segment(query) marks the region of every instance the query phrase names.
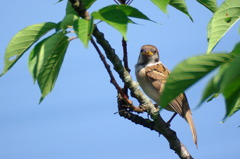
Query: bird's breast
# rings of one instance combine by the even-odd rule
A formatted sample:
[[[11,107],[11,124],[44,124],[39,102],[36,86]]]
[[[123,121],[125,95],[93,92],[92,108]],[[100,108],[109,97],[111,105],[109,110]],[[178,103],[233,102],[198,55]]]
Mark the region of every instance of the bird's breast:
[[[139,67],[138,69],[137,67],[135,72],[137,80],[139,84],[147,96],[148,96],[159,105],[160,105],[160,94],[158,90],[156,90],[147,78],[146,75],[146,71],[144,67]]]

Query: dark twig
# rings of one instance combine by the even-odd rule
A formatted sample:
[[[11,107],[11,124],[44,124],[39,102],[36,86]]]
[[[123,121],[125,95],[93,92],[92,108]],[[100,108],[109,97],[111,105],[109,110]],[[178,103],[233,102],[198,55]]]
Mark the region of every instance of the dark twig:
[[[127,44],[126,42],[123,37],[122,41],[123,53],[123,60],[125,69],[129,72],[131,71],[128,64],[128,59]]]
[[[126,4],[129,5],[134,1],[132,0],[128,0]]]
[[[143,109],[139,107],[135,107],[132,103],[133,102],[129,100],[127,95],[124,93],[122,89],[118,84],[115,79],[115,77],[114,77],[110,68],[110,66],[107,62],[105,57],[101,52],[93,38],[90,39],[90,40],[97,52],[107,71],[109,76],[110,76],[110,81],[114,86],[120,94],[126,103],[128,108],[132,111],[134,111],[140,113],[144,112],[144,109]]]
[[[120,94],[118,94],[118,99],[117,97],[118,101],[117,100],[118,104],[118,111],[119,109],[118,114],[122,117],[123,117],[131,121],[136,124],[138,124],[150,129],[150,130],[154,130],[157,131],[154,128],[154,123],[153,121],[149,119],[145,119],[142,117],[138,115],[134,114],[128,110],[125,106],[125,102],[122,98]],[[158,133],[160,133],[159,131]]]
[[[84,19],[90,20],[88,19],[90,19],[89,13],[86,11],[85,7],[81,1],[82,0],[68,0],[71,2],[72,6],[74,9],[79,15],[81,17]]]
[[[167,122],[168,125],[169,123],[169,126],[171,122],[177,114],[176,111],[172,116]]]
[[[114,0],[116,4],[120,5],[119,4],[117,0]]]
[[[133,0],[118,0],[118,3],[117,0],[114,0],[118,5],[119,3],[122,4],[130,5],[131,4]]]
[[[112,72],[110,68],[110,66],[107,62],[105,57],[104,56],[101,52],[94,40],[92,37],[90,40],[96,50],[99,55],[99,56],[103,63],[110,77],[110,82],[114,85],[117,90],[121,95],[127,104],[131,104],[132,106],[132,103],[126,96],[123,92],[121,88],[116,81],[114,76],[113,76]]]
[[[123,53],[123,61],[125,69],[130,73],[131,70],[130,69],[128,63],[128,56],[127,47],[127,43],[125,39],[123,38],[122,37],[122,41]],[[126,84],[124,84],[124,89],[123,89],[126,95],[128,95],[128,86],[127,88]]]
[[[166,124],[160,116],[154,121],[148,120],[150,119],[145,119],[142,117],[132,113],[127,110],[124,106],[125,102],[121,97],[122,96],[118,95],[118,106],[119,112],[118,112],[120,116],[125,118],[131,121],[136,124],[142,125],[142,126],[151,129],[149,130],[153,130],[164,136],[168,141],[170,145],[170,148],[176,152],[181,159],[193,159],[191,155],[189,153],[186,148],[180,141],[177,137],[176,132],[172,130],[169,128],[169,124]]]

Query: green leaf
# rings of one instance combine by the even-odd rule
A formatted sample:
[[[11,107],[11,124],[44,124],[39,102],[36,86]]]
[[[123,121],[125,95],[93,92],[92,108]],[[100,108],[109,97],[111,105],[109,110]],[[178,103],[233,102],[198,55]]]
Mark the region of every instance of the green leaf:
[[[214,80],[214,78],[211,78],[209,82],[207,84],[204,91],[203,92],[201,99],[197,107],[199,107],[203,102],[207,100],[208,101],[210,101],[214,98],[218,96],[219,92],[219,91],[216,87]]]
[[[221,66],[221,70],[219,71],[218,78],[218,82],[219,88],[220,88],[225,99],[226,107],[226,113],[223,120],[225,120],[229,117],[231,116],[240,109],[240,71],[239,73],[240,67],[240,63],[239,65],[240,57],[240,43],[238,43],[235,47],[231,53],[231,55],[234,55],[234,58],[228,63]]]
[[[68,0],[67,5],[65,10],[66,14],[65,15],[71,14],[75,15],[79,15],[77,13],[72,6],[72,3],[69,1]]]
[[[209,40],[207,52],[209,53],[216,45],[229,29],[239,20],[240,16],[240,1],[238,0],[226,0],[219,8],[214,14],[213,18],[210,21],[208,25],[208,38]]]
[[[123,11],[126,15],[130,17],[142,19],[147,20],[153,21],[151,20],[144,14],[137,9],[133,7],[126,5],[111,5],[107,7],[106,7],[100,10],[104,12],[104,10],[119,10]]]
[[[56,31],[60,31],[61,29],[65,29],[64,30],[68,28],[68,27],[73,25],[73,22],[79,18],[79,17],[76,11],[74,10],[70,1],[67,2],[67,3],[65,16],[64,16],[63,20],[58,23],[56,29]]]
[[[198,106],[208,99],[208,101],[209,101],[218,96],[219,94],[223,92],[225,95],[225,97],[228,93],[229,95],[233,94],[231,93],[236,91],[236,89],[240,89],[240,78],[238,77],[240,73],[239,72],[240,67],[238,63],[239,62],[240,50],[240,43],[238,43],[234,48],[231,54],[234,57],[229,62],[224,64],[220,66],[219,70],[218,70],[216,75],[209,81],[205,89],[201,100]]]
[[[94,27],[93,18],[89,19],[91,20],[80,19],[76,20],[73,25],[74,29],[76,32],[78,36],[83,43],[86,48],[88,45],[88,43],[92,35],[93,29]]]
[[[226,121],[227,118],[231,116],[235,113],[240,109],[240,89],[239,89],[230,96],[229,97],[225,97],[226,109],[226,113],[224,118],[223,121]]]
[[[148,17],[135,8],[125,5],[111,5],[101,9],[97,12],[93,12],[92,15],[94,18],[95,19],[99,19],[106,22],[107,23],[116,29],[121,33],[125,40],[126,40],[127,24],[133,22],[127,16],[151,21]]]
[[[82,4],[83,2],[83,6],[85,9],[89,9],[91,6],[96,0],[81,0]],[[76,1],[76,4],[73,5],[79,6],[80,5],[79,1]],[[71,6],[71,2],[68,1],[69,6]]]
[[[187,15],[191,20],[192,22],[193,20],[189,13],[188,12],[187,6],[185,0],[171,0],[169,4],[180,11]]]
[[[167,13],[167,5],[169,4],[170,0],[151,0],[158,8],[159,6],[159,8],[162,12]]]
[[[5,52],[4,63],[4,69],[0,76],[4,75],[20,58],[33,44],[49,31],[56,27],[56,24],[51,22],[47,22],[45,23],[37,24],[29,26],[20,31],[13,37],[9,43]]]
[[[240,74],[238,70],[240,69],[240,65],[238,64],[240,59],[240,43],[238,43],[230,54],[231,55],[233,55],[231,60],[230,60],[226,63],[221,65],[216,75],[214,76],[213,81],[216,92],[220,93],[224,92],[223,93],[226,97],[227,95],[230,96],[234,91],[235,93],[236,89],[240,89],[240,80],[239,78]]]
[[[225,69],[221,79],[221,87],[223,91],[224,96],[227,97],[232,95],[236,90],[240,90],[240,59],[240,55],[235,58],[234,59],[233,61],[229,63],[228,67]]]
[[[216,12],[218,8],[216,0],[197,0],[198,2],[210,10],[210,11],[215,12]]]
[[[40,100],[40,104],[45,97],[53,88],[58,76],[67,48],[69,43],[68,38],[63,32],[60,32],[55,34],[49,38],[42,44],[41,49],[43,49],[43,54],[45,55],[43,61],[42,66],[37,77],[37,81],[41,91],[42,95]]]
[[[62,21],[60,25],[60,28],[65,29],[66,29],[70,26],[72,26],[74,21],[80,18],[76,15],[74,14],[67,14]]]
[[[29,70],[33,78],[34,82],[37,80],[37,77],[42,66],[45,54],[44,53],[44,47],[41,46],[45,43],[45,41],[51,37],[51,36],[49,37],[44,39],[35,46],[32,50],[29,56],[28,65]]]
[[[165,86],[164,91],[161,97],[161,103],[163,107],[167,105],[171,101],[175,98],[181,93],[191,86],[210,72],[222,64],[226,63],[227,62],[233,58],[234,57],[230,54],[220,53],[222,54],[209,54],[198,56],[192,57],[185,60],[176,66],[172,72],[169,76],[167,80],[167,82]]]
[[[233,55],[240,55],[240,42],[238,42],[235,46],[232,52],[230,53]]]
[[[94,18],[95,19],[99,19],[106,22],[107,23],[119,31],[126,41],[127,38],[126,35],[127,30],[128,18],[126,14],[121,10],[114,10],[110,9],[108,10],[100,10],[97,12],[93,12],[92,15]]]
[[[91,7],[91,5],[97,0],[82,0],[83,3],[85,8],[87,9]]]

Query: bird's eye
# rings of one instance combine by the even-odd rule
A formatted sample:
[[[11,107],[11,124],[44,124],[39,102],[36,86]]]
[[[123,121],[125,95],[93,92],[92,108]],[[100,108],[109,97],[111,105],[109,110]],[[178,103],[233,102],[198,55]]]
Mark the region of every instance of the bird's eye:
[[[142,48],[140,51],[140,53],[144,51]]]
[[[156,48],[155,50],[154,48],[153,53],[155,53],[156,55],[157,51]]]

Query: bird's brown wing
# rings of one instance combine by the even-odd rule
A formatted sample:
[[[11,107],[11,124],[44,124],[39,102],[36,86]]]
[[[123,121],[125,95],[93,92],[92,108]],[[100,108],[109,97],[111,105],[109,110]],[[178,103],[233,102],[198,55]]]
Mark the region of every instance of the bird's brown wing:
[[[145,71],[146,73],[147,81],[148,79],[150,84],[151,83],[155,89],[157,89],[158,92],[161,93],[166,82],[166,80],[169,74],[169,70],[162,64],[159,63],[159,64],[154,65],[146,67]]]
[[[183,93],[181,94],[169,103],[169,104],[174,110],[175,111],[180,115],[185,118],[185,113],[190,109],[189,106],[187,99],[185,95],[185,93]]]
[[[163,90],[167,78],[170,72],[164,65],[160,63],[160,64],[150,66],[146,67],[146,76],[149,81],[156,90],[161,94]],[[183,117],[185,113],[189,108],[187,100],[185,94],[180,94],[180,95],[169,103],[170,109],[169,107],[167,108],[166,106],[166,109],[176,112]]]

